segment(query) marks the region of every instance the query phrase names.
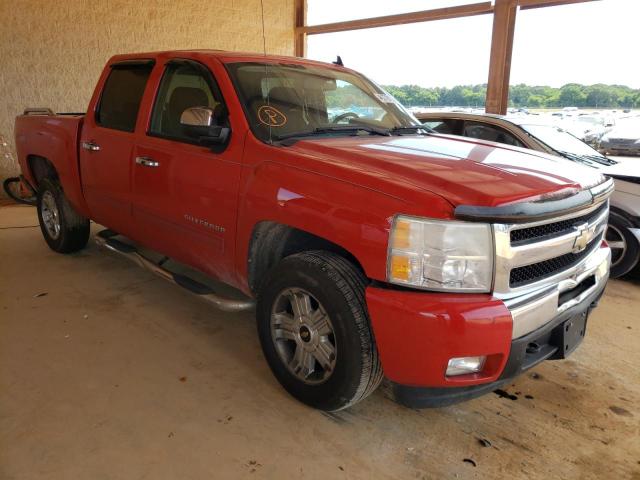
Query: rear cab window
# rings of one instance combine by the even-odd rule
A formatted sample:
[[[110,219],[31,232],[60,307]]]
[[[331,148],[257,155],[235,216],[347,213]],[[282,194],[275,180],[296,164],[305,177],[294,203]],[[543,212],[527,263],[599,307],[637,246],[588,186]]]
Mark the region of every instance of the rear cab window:
[[[147,61],[128,61],[112,65],[109,75],[104,85],[95,116],[96,123],[101,127],[128,132],[134,132],[138,113],[147,82],[154,65],[153,61]]]

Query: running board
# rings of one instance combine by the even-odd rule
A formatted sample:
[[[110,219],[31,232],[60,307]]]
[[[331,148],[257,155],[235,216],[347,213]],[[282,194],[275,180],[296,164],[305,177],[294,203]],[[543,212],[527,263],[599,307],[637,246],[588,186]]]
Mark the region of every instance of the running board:
[[[147,270],[185,289],[191,293],[215,306],[218,309],[229,312],[235,312],[253,309],[256,301],[250,299],[234,299],[225,297],[218,294],[209,286],[199,282],[185,275],[172,272],[162,267],[161,265],[150,260],[138,252],[136,247],[115,238],[119,234],[110,230],[103,230],[96,235],[95,240],[96,244],[109,250],[117,253],[131,260]]]

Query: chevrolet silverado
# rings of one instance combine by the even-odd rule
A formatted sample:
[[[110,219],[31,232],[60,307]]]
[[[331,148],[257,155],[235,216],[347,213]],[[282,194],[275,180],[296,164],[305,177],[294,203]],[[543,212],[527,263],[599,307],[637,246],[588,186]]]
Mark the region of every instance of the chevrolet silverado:
[[[437,134],[423,126],[389,94],[362,75],[342,66],[295,58],[214,51],[179,51],[118,55],[108,60],[85,113],[55,114],[47,108],[27,109],[16,121],[16,145],[24,183],[37,197],[37,209],[43,238],[54,252],[69,253],[82,249],[90,239],[90,219],[107,228],[96,235],[98,244],[122,255],[229,312],[255,308],[258,333],[264,355],[275,377],[290,394],[310,406],[329,411],[344,409],[372,393],[386,376],[396,401],[413,407],[444,406],[494,389],[545,359],[565,359],[584,338],[588,315],[603,292],[609,272],[610,251],[604,238],[613,184],[599,173],[545,154],[496,143]],[[231,295],[171,266],[177,263],[236,290]]]

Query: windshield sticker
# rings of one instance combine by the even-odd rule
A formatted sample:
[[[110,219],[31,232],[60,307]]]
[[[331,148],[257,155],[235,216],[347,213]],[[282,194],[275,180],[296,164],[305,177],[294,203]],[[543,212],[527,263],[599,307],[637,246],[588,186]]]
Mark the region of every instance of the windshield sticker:
[[[257,112],[258,116],[258,120],[263,124],[267,126],[274,127],[281,127],[287,123],[287,119],[285,115],[277,109],[269,105],[264,105],[259,108]]]
[[[395,103],[395,99],[391,96],[387,94],[385,94],[375,93],[376,98],[382,102],[385,103]]]

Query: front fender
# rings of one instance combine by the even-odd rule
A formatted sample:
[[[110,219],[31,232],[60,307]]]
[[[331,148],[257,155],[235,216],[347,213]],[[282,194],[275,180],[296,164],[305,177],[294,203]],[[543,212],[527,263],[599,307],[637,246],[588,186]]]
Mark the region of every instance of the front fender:
[[[400,198],[315,172],[266,160],[251,169],[246,169],[239,211],[238,242],[236,268],[240,275],[240,283],[246,286],[248,277],[247,266],[250,240],[254,226],[263,221],[271,221],[299,229],[334,243],[353,255],[360,264],[368,278],[382,281],[386,280],[386,264],[389,230],[394,216],[399,213],[422,215],[429,211],[435,218],[443,218],[451,209],[450,204],[437,195],[422,192],[420,205],[407,199]]]

